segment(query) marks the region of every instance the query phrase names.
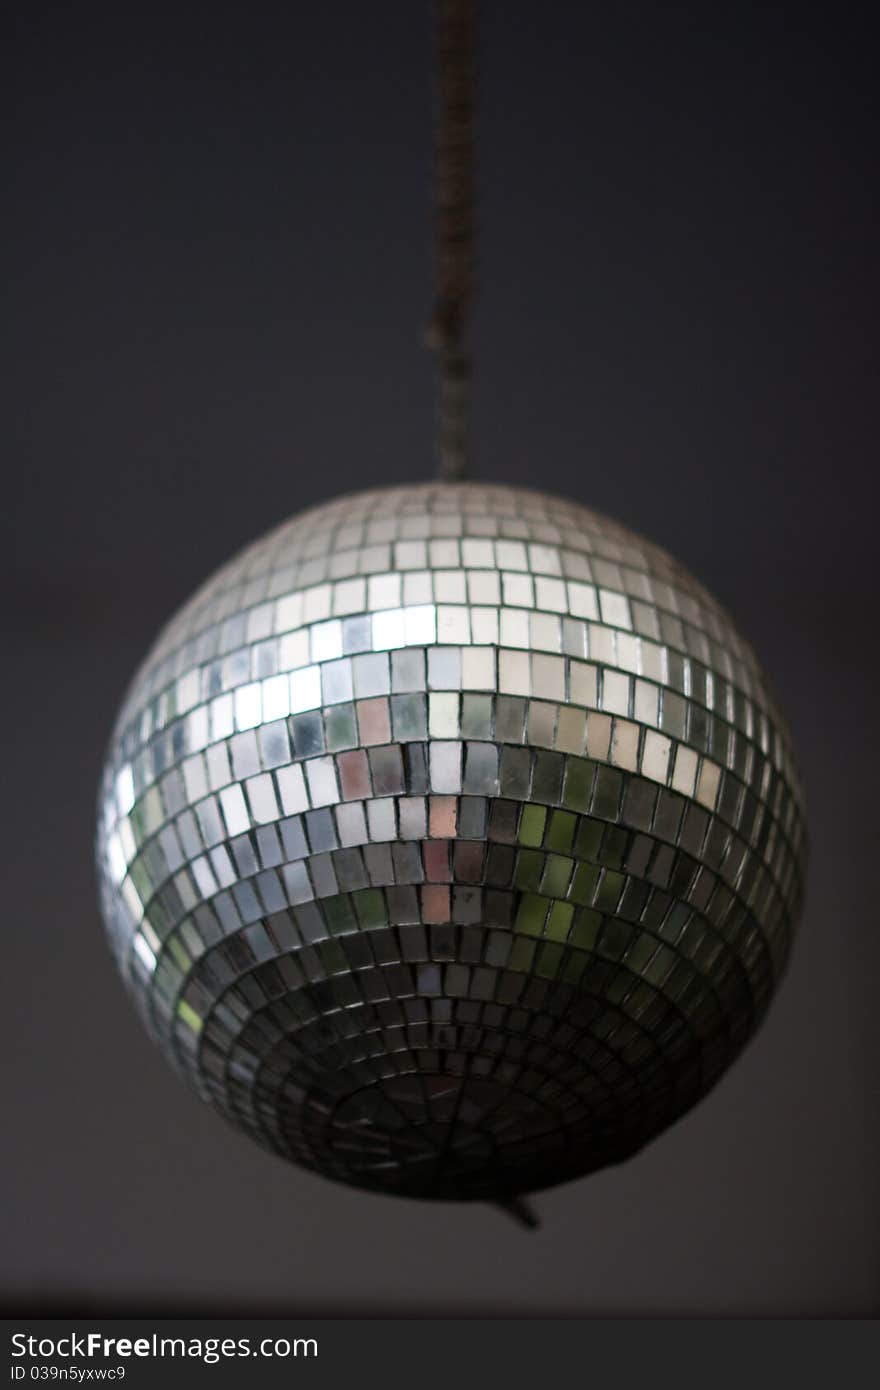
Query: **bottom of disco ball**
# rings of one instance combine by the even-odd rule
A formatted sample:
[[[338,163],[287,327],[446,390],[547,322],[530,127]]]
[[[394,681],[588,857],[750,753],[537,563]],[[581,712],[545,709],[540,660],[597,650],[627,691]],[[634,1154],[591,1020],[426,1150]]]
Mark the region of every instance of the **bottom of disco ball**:
[[[436,1200],[493,1200],[554,1185],[626,1157],[642,1146],[644,1136],[614,1134],[612,1142],[578,1144],[575,1137],[559,1127],[558,1117],[524,1092],[481,1079],[421,1072],[392,1077],[343,1097],[322,1117],[320,1152],[309,1166],[351,1185],[389,1194]]]
[[[679,1071],[673,1084],[659,1084],[667,1065],[660,1046],[648,1050],[640,1065],[627,1067],[607,1039],[594,1038],[590,1047],[572,1028],[564,1010],[557,1022],[558,1036],[529,1049],[533,1064],[518,1067],[498,1060],[506,1049],[510,1057],[513,1039],[502,1032],[483,1038],[483,1054],[457,1055],[454,1071],[437,1052],[403,1071],[393,1054],[374,1059],[381,1074],[366,1086],[342,1069],[327,1077],[312,1078],[311,1086],[292,1101],[275,1094],[275,1151],[334,1180],[376,1192],[435,1200],[487,1200],[495,1202],[551,1187],[630,1157],[699,1098],[706,1086],[705,1053],[696,1047],[689,1058],[678,1057]],[[546,1070],[536,1067],[539,1054]]]

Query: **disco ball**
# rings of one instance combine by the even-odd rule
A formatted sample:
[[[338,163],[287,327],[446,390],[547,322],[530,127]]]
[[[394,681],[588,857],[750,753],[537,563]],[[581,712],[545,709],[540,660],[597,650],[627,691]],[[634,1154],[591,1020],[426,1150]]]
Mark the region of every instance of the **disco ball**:
[[[753,654],[713,598],[660,549],[584,507],[515,487],[438,484],[377,490],[343,498],[292,518],[221,569],[168,624],[133,682],[118,719],[102,782],[97,849],[103,913],[120,969],[152,1033],[201,1096],[258,1141],[286,1158],[358,1187],[419,1197],[500,1200],[583,1174],[631,1154],[704,1095],[754,1031],[784,967],[800,900],[806,838],[788,736]]]

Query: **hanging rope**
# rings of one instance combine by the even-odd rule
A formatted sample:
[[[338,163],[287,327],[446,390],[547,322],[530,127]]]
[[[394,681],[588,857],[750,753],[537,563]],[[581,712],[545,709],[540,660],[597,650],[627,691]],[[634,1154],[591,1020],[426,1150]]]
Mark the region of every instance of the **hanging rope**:
[[[473,43],[474,21],[473,0],[435,0],[436,18],[435,235],[434,305],[426,336],[436,362],[438,475],[447,481],[464,477],[468,451],[469,359],[464,348],[466,318],[473,290],[473,139],[472,130],[474,74]]]

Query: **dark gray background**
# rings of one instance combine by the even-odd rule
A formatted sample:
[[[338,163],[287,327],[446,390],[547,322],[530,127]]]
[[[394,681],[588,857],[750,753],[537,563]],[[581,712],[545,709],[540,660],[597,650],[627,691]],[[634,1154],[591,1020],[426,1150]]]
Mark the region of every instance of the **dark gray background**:
[[[139,1029],[101,940],[92,873],[93,807],[102,748],[126,680],[160,624],[216,564],[293,510],[351,488],[425,477],[432,471],[430,374],[418,337],[429,304],[430,56],[427,5],[328,0],[318,6],[23,7],[15,23],[3,265],[9,275],[8,447],[2,510],[5,871],[2,976],[5,1224],[3,1287],[19,1308],[224,1308],[335,1311],[863,1313],[878,1309],[877,782],[875,394],[872,49],[848,7],[600,6],[483,0],[480,85],[480,296],[474,330],[477,476],[546,487],[612,513],[669,548],[707,582],[755,641],[790,716],[806,781],[813,848],[806,919],[788,976],[763,1031],[708,1101],[631,1163],[538,1198],[544,1230],[526,1236],[491,1209],[419,1205],[340,1189],[259,1152],[185,1092]]]

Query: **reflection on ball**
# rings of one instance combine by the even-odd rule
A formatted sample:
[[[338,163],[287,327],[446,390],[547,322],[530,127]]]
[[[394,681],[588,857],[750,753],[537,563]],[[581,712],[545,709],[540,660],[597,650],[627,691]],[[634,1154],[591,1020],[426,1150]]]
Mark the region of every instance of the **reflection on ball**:
[[[435,1198],[495,1198],[548,1186],[629,1155],[701,1097],[742,1047],[768,1003],[785,961],[801,894],[805,836],[788,736],[751,651],[710,596],[661,550],[586,508],[524,489],[435,483],[352,495],[294,517],[224,566],[168,624],[135,679],[117,721],[101,789],[98,852],[104,917],[120,968],[151,1030],[200,1095],[273,1151],[343,1182],[384,1191]]]

